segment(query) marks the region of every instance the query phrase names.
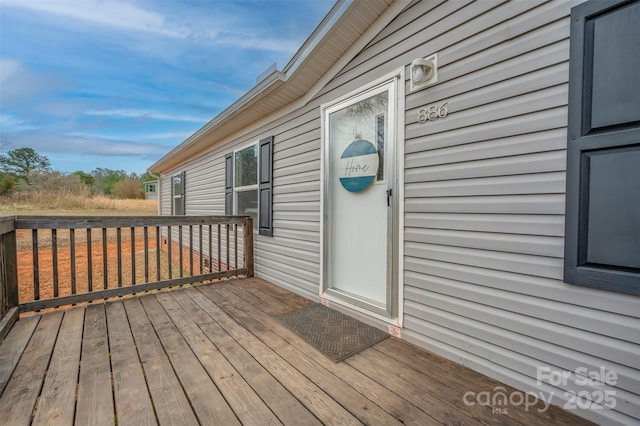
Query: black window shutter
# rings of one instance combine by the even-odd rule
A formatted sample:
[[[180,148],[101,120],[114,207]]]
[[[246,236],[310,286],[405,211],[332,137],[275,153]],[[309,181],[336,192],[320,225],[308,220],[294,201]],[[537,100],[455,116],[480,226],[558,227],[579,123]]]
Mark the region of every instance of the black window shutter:
[[[230,153],[225,156],[225,215],[233,215],[233,153]]]
[[[273,175],[273,144],[274,138],[271,136],[259,141],[259,210],[258,227],[260,235],[273,236],[272,216],[273,208],[273,195],[272,191]]]
[[[637,49],[640,44],[640,1],[626,1],[606,2],[592,0],[574,7],[571,14],[568,141],[564,280],[568,283],[640,296],[640,72],[640,56]]]

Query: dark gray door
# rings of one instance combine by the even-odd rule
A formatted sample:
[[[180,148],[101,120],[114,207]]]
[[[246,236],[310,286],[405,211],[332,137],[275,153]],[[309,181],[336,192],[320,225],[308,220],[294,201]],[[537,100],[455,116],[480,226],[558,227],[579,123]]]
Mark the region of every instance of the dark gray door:
[[[572,9],[569,103],[565,267],[565,281],[574,284],[632,294],[640,295],[640,1],[613,1],[591,0]]]

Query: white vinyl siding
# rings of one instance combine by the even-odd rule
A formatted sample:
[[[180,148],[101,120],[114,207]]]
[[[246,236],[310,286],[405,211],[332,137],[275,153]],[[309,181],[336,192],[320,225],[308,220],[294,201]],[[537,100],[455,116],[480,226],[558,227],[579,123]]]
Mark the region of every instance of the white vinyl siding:
[[[212,148],[178,167],[188,172],[187,214],[224,214],[224,155],[266,135],[274,135],[273,237],[255,236],[255,275],[318,301],[320,281],[320,106],[410,64],[414,59],[438,52],[439,84],[406,95],[404,158],[404,310],[402,338],[525,391],[554,393],[554,403],[563,406],[566,391],[585,390],[570,380],[566,387],[536,386],[536,368],[547,366],[560,371],[573,371],[580,366],[595,370],[602,366],[617,373],[618,384],[600,389],[616,391],[616,410],[577,411],[579,415],[603,424],[629,424],[640,420],[640,298],[573,286],[562,282],[564,231],[568,61],[570,8],[581,1],[487,1],[415,1],[390,24],[307,104],[233,140],[212,141]],[[417,121],[418,109],[447,101],[448,117],[424,124]],[[162,186],[163,214],[169,213],[165,197],[165,178]]]
[[[438,51],[439,85],[409,94],[406,99],[405,166],[405,310],[403,337],[488,375],[527,391],[554,393],[553,403],[563,406],[566,392],[606,390],[616,391],[617,409],[584,411],[577,413],[602,424],[629,423],[640,417],[640,301],[636,298],[599,291],[582,290],[563,283],[564,209],[570,6],[580,2],[548,2],[499,24],[493,17],[507,18],[506,10],[534,5],[529,1],[502,5],[459,26],[463,11],[479,8],[475,3],[438,21],[441,36],[430,39],[421,48],[424,55]],[[582,366],[594,371],[603,366],[619,375],[616,386],[586,387],[577,385],[573,374],[566,386],[536,385],[536,368],[547,366],[556,371],[573,371]],[[417,121],[419,108],[447,101],[448,117],[424,124]],[[457,34],[471,36],[457,42]],[[496,26],[486,28],[488,22],[496,22]]]

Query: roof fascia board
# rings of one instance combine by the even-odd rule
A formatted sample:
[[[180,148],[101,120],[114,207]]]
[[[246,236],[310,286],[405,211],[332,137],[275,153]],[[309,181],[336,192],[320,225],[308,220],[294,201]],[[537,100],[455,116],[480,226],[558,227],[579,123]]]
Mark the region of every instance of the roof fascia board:
[[[324,86],[333,78],[406,7],[411,3],[405,0],[399,0],[392,3],[385,11],[342,56],[304,96],[247,127],[226,136],[215,145],[220,146],[230,142],[304,106],[315,97]],[[215,148],[197,150],[187,153],[194,143],[212,129],[215,125],[229,117],[234,112],[239,109],[252,98],[259,95],[264,89],[253,91],[261,85],[259,84],[199,130],[151,166],[148,170],[160,173],[188,160],[191,156],[208,151]],[[331,25],[335,24],[348,8],[342,9],[340,14],[335,15],[335,19],[331,19]],[[288,76],[280,72],[276,71],[282,78],[281,83],[285,83]],[[290,63],[291,67],[298,60],[294,57]],[[353,1],[344,1],[351,7]],[[271,81],[271,75],[262,82]],[[318,34],[326,35],[326,32],[319,31]],[[254,93],[250,98],[246,98],[249,93]],[[180,153],[188,154],[183,159]],[[312,51],[308,50],[306,56]],[[300,59],[300,63],[305,60]]]
[[[294,102],[296,109],[306,104],[310,101],[352,60],[410,3],[405,0],[396,0],[387,9],[362,35],[357,42],[352,45],[346,53],[342,55],[326,73],[316,83],[306,94],[297,101]]]
[[[284,68],[282,72],[288,77],[295,73],[296,71],[307,58],[312,51],[318,46],[330,30],[344,14],[354,1],[352,0],[339,0],[324,19],[314,32]]]

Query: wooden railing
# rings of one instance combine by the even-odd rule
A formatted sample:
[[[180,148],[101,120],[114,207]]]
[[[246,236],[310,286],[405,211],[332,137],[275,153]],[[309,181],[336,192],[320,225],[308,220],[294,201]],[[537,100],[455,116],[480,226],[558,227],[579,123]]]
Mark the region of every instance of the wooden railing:
[[[14,217],[0,217],[0,341],[2,341],[15,321],[17,320],[18,314],[18,291],[17,276],[16,253],[16,234]]]
[[[253,228],[251,216],[171,216],[137,217],[71,217],[19,216],[0,223],[0,230],[5,226],[14,229],[6,235],[12,235],[13,247],[9,244],[3,247],[17,262],[17,267],[8,271],[2,283],[18,295],[20,311],[30,311],[136,293],[172,286],[212,280],[239,275],[253,276]],[[2,252],[0,252],[0,271],[2,267]]]

